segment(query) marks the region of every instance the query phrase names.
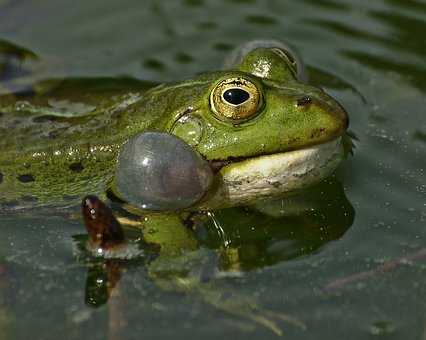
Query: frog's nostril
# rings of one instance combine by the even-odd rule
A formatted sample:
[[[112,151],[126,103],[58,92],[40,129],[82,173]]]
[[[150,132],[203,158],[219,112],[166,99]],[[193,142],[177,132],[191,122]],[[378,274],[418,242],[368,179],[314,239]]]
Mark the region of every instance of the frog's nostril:
[[[299,107],[302,106],[306,106],[310,104],[311,104],[312,100],[311,97],[307,96],[303,96],[305,97],[300,98],[297,100],[297,104],[295,104]]]

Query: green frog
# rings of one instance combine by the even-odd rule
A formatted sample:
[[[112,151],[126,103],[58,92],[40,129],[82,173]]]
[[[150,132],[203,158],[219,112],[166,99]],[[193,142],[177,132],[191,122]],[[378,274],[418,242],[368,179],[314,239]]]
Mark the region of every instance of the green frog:
[[[117,223],[141,229],[144,242],[159,247],[159,256],[148,265],[149,274],[161,287],[195,292],[215,306],[227,312],[246,317],[280,334],[280,329],[272,319],[274,315],[257,307],[250,298],[225,300],[221,291],[216,289],[211,281],[201,284],[190,275],[195,267],[203,267],[205,257],[193,229],[207,219],[214,222],[214,210],[237,206],[255,205],[261,210],[262,201],[296,194],[326,178],[335,170],[346,154],[348,117],[341,105],[323,90],[307,84],[302,63],[295,53],[284,44],[273,41],[254,41],[239,47],[227,60],[225,70],[205,73],[181,82],[158,85],[146,90],[141,84],[124,90],[107,87],[105,92],[79,88],[76,95],[68,90],[65,100],[61,94],[63,84],[34,87],[34,97],[6,95],[0,98],[0,209],[18,209],[22,207],[55,207],[73,205],[88,193],[119,202],[126,212],[117,217]],[[126,185],[117,180],[124,163],[129,169],[128,158],[122,158],[123,151],[133,140],[150,135],[174,137],[179,145],[175,157],[165,156],[168,150],[156,148],[153,159],[172,157],[165,169],[158,167],[158,176],[176,176],[178,184],[187,183],[193,174],[180,174],[180,150],[192,156],[209,177],[196,193],[195,198],[176,205],[169,199],[168,204],[146,210],[143,200],[129,194],[144,178],[130,175]],[[238,271],[239,256],[238,249],[225,242],[218,253],[228,269]],[[104,254],[101,240],[94,243],[95,253]],[[175,189],[170,196],[179,198],[182,193]],[[285,316],[276,314],[281,320],[288,321]],[[203,211],[202,218],[193,213]],[[299,327],[304,327],[298,322],[292,322]]]
[[[132,137],[147,131],[164,132],[178,137],[186,143],[212,167],[214,174],[213,182],[199,200],[184,208],[208,210],[253,203],[263,198],[269,198],[291,193],[316,183],[330,174],[344,157],[343,140],[348,124],[348,115],[339,103],[320,89],[303,82],[303,66],[298,58],[285,46],[279,43],[262,41],[247,44],[234,53],[225,71],[206,73],[182,82],[160,85],[143,92],[138,89],[126,93],[86,96],[83,102],[60,100],[55,97],[55,91],[36,97],[31,102],[6,96],[0,98],[0,202],[4,205],[25,205],[38,206],[76,203],[87,193],[101,194],[114,187],[115,170],[122,145]]]

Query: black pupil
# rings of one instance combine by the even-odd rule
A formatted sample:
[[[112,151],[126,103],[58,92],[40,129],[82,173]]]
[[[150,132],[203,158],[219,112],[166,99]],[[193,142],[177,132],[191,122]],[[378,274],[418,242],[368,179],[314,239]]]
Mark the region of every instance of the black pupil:
[[[223,94],[223,96],[224,100],[231,104],[236,105],[242,104],[243,103],[248,100],[250,96],[248,92],[239,88],[234,88],[232,89],[226,90]]]

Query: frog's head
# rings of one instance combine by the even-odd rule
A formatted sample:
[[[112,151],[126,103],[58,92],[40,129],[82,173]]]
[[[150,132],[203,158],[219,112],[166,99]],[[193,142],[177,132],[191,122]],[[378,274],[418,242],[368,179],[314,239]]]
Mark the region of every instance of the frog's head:
[[[167,112],[157,124],[161,129],[181,138],[209,162],[215,174],[213,187],[198,206],[209,208],[246,204],[255,200],[298,190],[319,181],[332,172],[343,158],[341,139],[348,126],[348,115],[337,101],[320,89],[307,84],[303,80],[302,64],[287,49],[272,47],[254,48],[235,60],[231,70],[206,74],[179,84],[158,87],[151,92],[151,102],[162,103],[162,110]]]

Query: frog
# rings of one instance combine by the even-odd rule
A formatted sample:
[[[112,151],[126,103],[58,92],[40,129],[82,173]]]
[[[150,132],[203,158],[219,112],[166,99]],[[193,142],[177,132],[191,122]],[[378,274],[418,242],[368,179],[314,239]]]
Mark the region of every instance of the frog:
[[[149,131],[159,131],[179,137],[214,168],[214,183],[200,200],[185,208],[209,210],[252,203],[259,200],[293,192],[313,184],[328,176],[344,158],[343,139],[348,126],[348,115],[338,102],[322,90],[304,82],[301,76],[303,65],[289,48],[276,42],[263,42],[246,45],[234,54],[227,70],[205,73],[188,80],[170,84],[161,84],[143,92],[137,89],[128,93],[97,98],[96,105],[85,103],[70,103],[70,112],[58,109],[63,104],[52,95],[35,98],[33,102],[12,100],[4,95],[0,102],[0,150],[0,203],[18,206],[26,200],[32,206],[58,205],[78,202],[87,193],[104,194],[113,184],[121,147],[133,136]]]
[[[298,194],[328,177],[347,155],[348,115],[338,101],[321,89],[307,83],[302,61],[290,47],[278,41],[252,41],[236,49],[227,60],[223,70],[203,73],[186,80],[145,88],[145,84],[134,84],[124,89],[107,88],[105,92],[95,89],[92,93],[83,87],[76,90],[75,98],[61,98],[61,91],[71,83],[47,84],[48,91],[39,90],[43,85],[36,86],[33,92],[42,91],[32,98],[10,95],[0,96],[0,210],[15,211],[26,208],[63,207],[73,206],[88,194],[94,194],[118,207],[114,211],[118,224],[139,230],[145,243],[158,246],[158,256],[148,265],[149,276],[163,288],[195,292],[214,306],[227,312],[246,317],[281,335],[281,330],[271,318],[289,320],[284,316],[260,309],[248,298],[225,300],[210,279],[202,284],[190,274],[194,267],[202,267],[205,259],[194,229],[205,220],[214,220],[214,211],[241,206],[260,206],[262,202]],[[129,194],[145,178],[138,176],[128,178],[130,185],[125,186],[118,180],[127,160],[121,157],[128,145],[152,135],[180,145],[175,156],[167,165],[167,171],[157,174],[174,176],[173,170],[179,168],[179,152],[183,150],[196,160],[192,163],[206,171],[208,179],[194,198],[177,205],[171,200],[164,206],[146,207],[144,200]],[[217,252],[230,268],[238,268],[239,258],[238,250],[225,242]],[[190,185],[191,175],[177,176],[177,180]],[[167,151],[160,148],[153,155],[158,158]],[[172,198],[179,198],[182,192],[172,191]],[[105,253],[98,243],[94,253]],[[292,322],[302,328],[301,322]]]

